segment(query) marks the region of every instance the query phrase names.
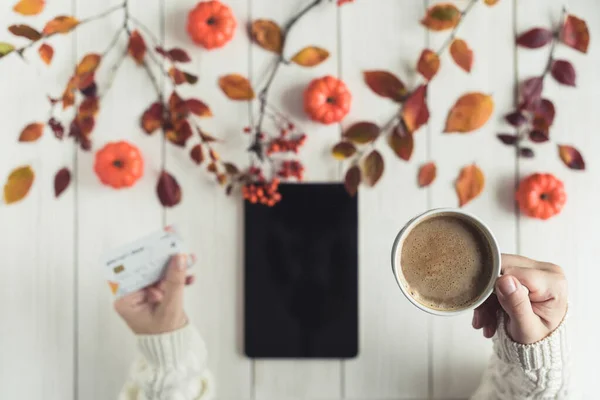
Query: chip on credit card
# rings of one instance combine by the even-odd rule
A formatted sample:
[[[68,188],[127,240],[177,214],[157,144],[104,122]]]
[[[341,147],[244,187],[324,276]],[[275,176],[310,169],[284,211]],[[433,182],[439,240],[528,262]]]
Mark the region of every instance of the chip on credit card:
[[[175,227],[170,226],[159,231],[141,238],[133,242],[105,252],[101,258],[103,266],[106,272],[107,279],[112,292],[115,296],[120,297],[139,290],[155,283],[163,277],[167,266],[172,256],[178,254],[185,254],[189,253]],[[193,261],[191,257],[187,257],[189,269]]]

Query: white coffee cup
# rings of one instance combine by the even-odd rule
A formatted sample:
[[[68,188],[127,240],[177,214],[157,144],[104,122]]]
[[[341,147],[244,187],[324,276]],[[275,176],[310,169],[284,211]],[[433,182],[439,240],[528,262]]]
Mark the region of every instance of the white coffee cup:
[[[391,254],[392,269],[395,278],[402,292],[409,301],[418,308],[433,315],[446,316],[450,316],[457,315],[476,308],[480,305],[493,293],[496,280],[501,275],[501,254],[498,243],[492,232],[486,224],[478,218],[471,214],[459,209],[449,208],[440,208],[427,211],[411,219],[400,231],[397,235],[394,241]],[[477,229],[482,235],[489,246],[492,265],[492,273],[485,289],[475,301],[464,308],[453,310],[440,310],[429,307],[421,303],[412,297],[407,289],[407,285],[400,263],[400,258],[402,247],[406,238],[415,226],[425,220],[442,214],[448,216],[462,219]]]

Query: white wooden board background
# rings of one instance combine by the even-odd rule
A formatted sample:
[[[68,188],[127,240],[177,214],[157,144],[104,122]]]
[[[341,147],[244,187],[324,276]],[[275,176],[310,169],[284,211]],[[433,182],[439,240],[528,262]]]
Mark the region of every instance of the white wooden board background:
[[[595,159],[600,149],[600,114],[597,110],[600,60],[600,4],[593,0],[501,0],[493,9],[477,3],[458,33],[476,52],[472,74],[465,74],[444,54],[441,71],[429,88],[430,123],[416,137],[416,150],[410,163],[398,162],[384,145],[381,149],[389,163],[378,188],[360,192],[360,356],[350,361],[252,361],[242,356],[242,202],[238,197],[227,198],[178,150],[140,132],[137,117],[153,98],[153,90],[144,73],[127,61],[102,107],[94,135],[96,148],[114,139],[127,139],[141,147],[147,166],[145,177],[132,189],[118,192],[100,186],[92,171],[93,153],[81,153],[46,134],[37,144],[18,144],[15,139],[25,123],[45,118],[48,110],[44,94],[60,92],[76,60],[85,52],[104,50],[123,17],[119,14],[80,28],[74,36],[52,38],[56,53],[52,67],[44,67],[31,56],[30,66],[13,56],[0,61],[0,178],[18,165],[31,164],[37,172],[36,182],[27,198],[17,205],[0,206],[0,398],[63,400],[73,399],[104,400],[116,397],[135,352],[134,339],[112,309],[111,298],[97,260],[102,251],[170,223],[177,223],[199,259],[196,284],[187,291],[188,311],[206,339],[210,353],[209,365],[217,377],[219,399],[450,399],[467,398],[477,385],[492,345],[470,328],[470,316],[448,319],[430,318],[409,305],[397,289],[389,269],[389,248],[396,232],[408,218],[429,208],[457,205],[452,183],[462,166],[475,161],[487,175],[487,190],[466,208],[489,222],[504,250],[562,264],[568,276],[571,296],[571,327],[575,362],[572,372],[578,389],[573,399],[591,399],[596,394],[597,360],[600,355],[598,312],[595,295],[600,277],[596,239],[600,220],[600,167]],[[330,60],[314,69],[283,68],[271,90],[272,104],[297,118],[310,136],[303,155],[310,181],[341,181],[343,168],[327,154],[346,125],[365,118],[384,123],[396,108],[389,102],[372,94],[362,81],[362,70],[383,68],[399,74],[410,87],[417,81],[413,66],[425,45],[437,50],[448,33],[428,33],[418,24],[429,2],[412,0],[358,0],[341,8],[325,3],[295,26],[285,49],[290,52],[311,43],[331,50]],[[249,105],[226,100],[216,85],[216,77],[226,73],[242,73],[259,85],[273,56],[249,43],[244,27],[252,18],[268,18],[283,23],[308,0],[226,0],[239,20],[235,39],[222,50],[207,52],[192,46],[184,31],[186,13],[195,3],[190,0],[131,0],[131,12],[170,46],[186,47],[194,59],[190,69],[200,75],[200,83],[181,92],[199,97],[211,105],[215,117],[202,126],[229,142],[222,152],[242,164],[247,158],[242,127],[249,124]],[[537,146],[535,160],[516,159],[511,151],[498,143],[495,134],[507,129],[500,116],[513,106],[515,81],[542,71],[548,50],[515,49],[513,34],[536,25],[549,26],[556,22],[562,6],[588,21],[592,39],[589,53],[585,56],[565,47],[556,53],[573,61],[578,73],[577,90],[547,83],[545,93],[554,101],[558,111],[552,134],[556,141],[572,143],[584,152],[589,167],[585,173],[570,172],[560,163],[553,144]],[[550,171],[565,181],[569,199],[563,214],[545,223],[515,216],[511,194],[516,178],[537,171]],[[340,126],[321,126],[304,120],[300,91],[314,76],[334,74],[344,79],[354,95],[351,113]],[[489,123],[477,133],[461,136],[441,134],[447,111],[459,95],[471,89],[493,94],[497,110]],[[45,13],[26,22],[41,26],[49,17],[61,14],[94,15],[119,1],[49,0]],[[162,210],[154,195],[155,181],[163,165],[176,175],[184,189],[183,203],[171,210]],[[52,198],[53,173],[65,165],[74,171],[75,182],[59,200]],[[439,177],[431,188],[419,191],[414,181],[419,164],[435,159]],[[0,4],[0,28],[25,19],[10,12],[13,1]],[[9,32],[0,31],[0,41],[9,39]],[[462,8],[466,0],[455,1]]]

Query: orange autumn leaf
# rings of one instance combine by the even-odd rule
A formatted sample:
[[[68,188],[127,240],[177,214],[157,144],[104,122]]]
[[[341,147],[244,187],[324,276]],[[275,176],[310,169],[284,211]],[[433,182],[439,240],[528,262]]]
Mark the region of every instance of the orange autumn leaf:
[[[435,31],[440,31],[454,28],[458,23],[461,17],[461,13],[455,5],[450,3],[441,3],[429,7],[424,18],[420,22],[429,29]]]
[[[498,3],[499,0],[486,0],[484,1],[486,5],[491,6],[492,6]]]
[[[402,118],[406,126],[408,133],[412,134],[428,121],[430,114],[426,102],[427,85],[420,85],[406,100],[402,112]]]
[[[229,74],[219,78],[219,85],[221,89],[225,94],[229,98],[233,100],[251,100],[255,98],[255,94],[253,89],[248,79],[238,74]]]
[[[76,76],[83,77],[84,75],[93,73],[98,68],[101,61],[101,55],[95,53],[91,53],[84,56],[76,68]]]
[[[492,97],[483,93],[474,92],[463,95],[459,98],[450,111],[448,115],[444,132],[448,133],[452,132],[467,133],[480,128],[489,120],[494,108],[494,103]]]
[[[92,97],[87,97],[83,100],[79,106],[78,115],[80,118],[93,117],[98,113],[99,109],[99,99],[95,96],[90,96]]]
[[[119,284],[115,282],[109,281],[108,282],[109,286],[113,295],[116,294],[117,291],[119,287]]]
[[[63,34],[69,32],[78,25],[79,21],[75,18],[71,16],[58,16],[47,23],[43,29],[42,33],[47,36],[49,35],[61,33]]]
[[[321,63],[326,60],[329,56],[329,52],[322,48],[314,46],[310,46],[305,48],[304,48],[294,55],[291,59],[291,61],[301,66],[308,67],[312,67],[317,65]]]
[[[141,35],[138,30],[134,30],[131,34],[128,44],[128,54],[135,60],[138,65],[142,65],[144,63],[144,59],[147,49],[146,43]]]
[[[44,124],[42,123],[31,123],[26,126],[22,131],[19,138],[19,142],[30,142],[37,141],[41,136],[43,132]]]
[[[21,0],[15,4],[12,10],[22,15],[30,16],[32,15],[36,15],[42,12],[45,6],[45,0]]]
[[[199,117],[210,117],[213,115],[208,105],[198,99],[193,98],[185,101],[185,104],[188,110],[193,114]]]
[[[266,50],[274,52],[278,54],[282,53],[283,43],[283,35],[280,27],[274,21],[268,20],[260,19],[253,22],[251,26],[251,34],[252,38],[258,45]]]
[[[467,72],[470,72],[472,67],[473,61],[473,52],[465,41],[461,39],[454,39],[451,45],[449,50],[452,57],[456,64],[461,68]]]
[[[35,178],[35,175],[30,166],[23,166],[13,170],[9,175],[6,183],[4,187],[4,200],[6,204],[9,204],[17,202],[24,198],[28,193],[32,185]]]
[[[418,177],[418,184],[420,188],[428,186],[435,180],[436,176],[436,165],[432,161],[421,166],[419,170]]]
[[[483,191],[485,184],[485,178],[482,171],[474,164],[463,167],[455,184],[455,188],[459,199],[459,207],[463,206],[478,196]]]
[[[427,80],[431,80],[437,73],[439,69],[440,65],[440,59],[436,53],[429,49],[422,50],[422,52],[417,65],[417,71]]]
[[[49,45],[44,43],[38,49],[39,56],[46,65],[50,65],[53,58],[54,52],[53,48]]]

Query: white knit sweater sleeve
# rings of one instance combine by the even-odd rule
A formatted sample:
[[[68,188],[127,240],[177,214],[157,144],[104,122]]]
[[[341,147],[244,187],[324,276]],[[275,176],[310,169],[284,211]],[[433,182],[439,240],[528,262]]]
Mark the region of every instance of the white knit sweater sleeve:
[[[141,335],[137,337],[137,343],[141,356],[132,367],[130,376],[119,396],[119,400],[209,400],[213,398],[214,388],[213,380],[206,368],[206,349],[203,341],[193,325],[189,324],[182,329],[165,334],[157,335]]]
[[[501,315],[497,333],[494,338],[494,354],[484,374],[481,385],[470,400],[562,400],[568,398],[568,370],[569,366],[566,324],[566,318],[553,333],[541,341],[528,345],[524,345],[513,342],[507,334],[503,315]]]

